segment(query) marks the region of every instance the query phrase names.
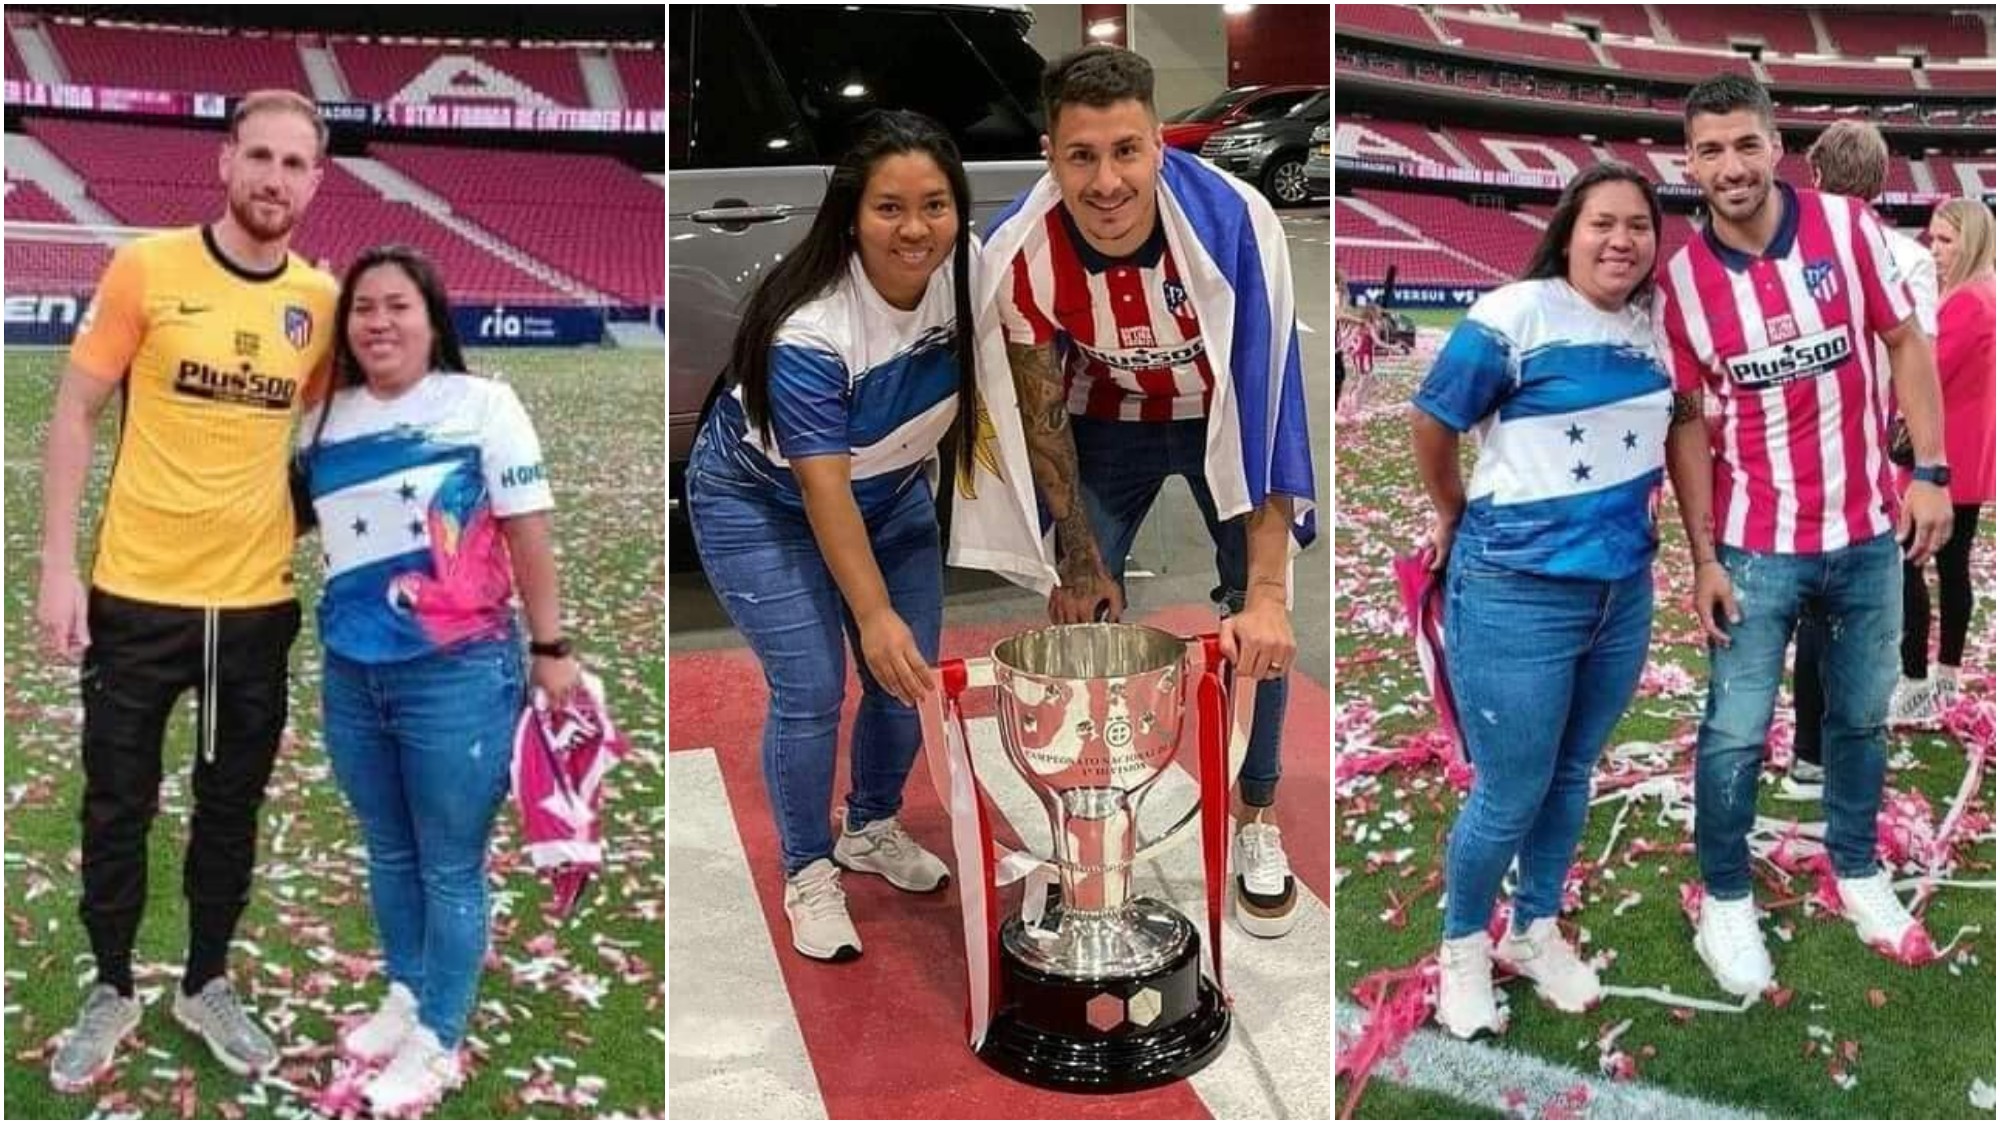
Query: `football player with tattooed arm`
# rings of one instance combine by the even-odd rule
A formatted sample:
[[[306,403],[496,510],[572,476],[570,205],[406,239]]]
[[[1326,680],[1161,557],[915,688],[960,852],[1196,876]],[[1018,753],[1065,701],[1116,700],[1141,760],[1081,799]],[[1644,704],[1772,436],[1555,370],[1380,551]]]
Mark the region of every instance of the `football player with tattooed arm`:
[[[1185,478],[1215,543],[1223,652],[1257,687],[1251,738],[1232,810],[1237,822],[1233,901],[1240,926],[1255,936],[1280,937],[1295,923],[1296,893],[1276,824],[1272,821],[1288,671],[1297,651],[1288,605],[1291,536],[1309,538],[1312,479],[1283,236],[1267,203],[1214,169],[1165,149],[1152,99],[1152,67],[1130,50],[1087,47],[1050,64],[1042,82],[1048,132],[1042,141],[1060,203],[1047,187],[1020,200],[987,238],[987,268],[1009,271],[999,285],[1000,316],[1035,483],[1054,526],[1059,580],[1047,607],[1056,624],[1120,618],[1125,608],[1124,569],[1134,538],[1167,476]],[[1204,259],[1213,238],[1251,239],[1255,250],[1222,258],[1262,261],[1219,297],[1197,277],[1215,278],[1217,267]],[[1278,377],[1241,373],[1274,346]],[[1226,341],[1203,331],[1231,313],[1235,328]],[[1209,216],[1226,211],[1238,220],[1224,236]]]
[[[1708,203],[1708,225],[1660,273],[1660,333],[1676,391],[1667,462],[1695,563],[1694,609],[1709,640],[1710,686],[1697,746],[1695,846],[1704,889],[1693,943],[1723,989],[1753,997],[1775,983],[1751,894],[1748,834],[1754,822],[1759,772],[1788,640],[1802,612],[1825,621],[1823,751],[1826,840],[1843,909],[1865,944],[1908,964],[1927,959],[1929,937],[1896,896],[1875,857],[1876,823],[1885,772],[1884,722],[1898,667],[1901,561],[1923,562],[1951,535],[1952,522],[1934,355],[1877,219],[1863,201],[1789,186],[1774,176],[1782,150],[1767,91],[1747,78],[1724,74],[1696,86],[1685,103],[1689,166]],[[1888,406],[1891,390],[1911,434],[1917,464],[1907,493],[1895,496],[1888,456]],[[1719,424],[1712,433],[1703,419],[1703,394],[1719,398]],[[1886,346],[1888,371],[1878,363],[1875,338]]]

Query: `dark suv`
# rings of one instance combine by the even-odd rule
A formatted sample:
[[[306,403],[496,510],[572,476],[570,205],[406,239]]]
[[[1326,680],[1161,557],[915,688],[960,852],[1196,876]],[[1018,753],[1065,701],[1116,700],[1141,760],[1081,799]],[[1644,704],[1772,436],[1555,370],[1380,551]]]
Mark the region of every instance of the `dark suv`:
[[[812,222],[834,162],[856,135],[856,121],[869,110],[891,108],[921,111],[949,129],[967,162],[976,221],[984,223],[1043,173],[1038,82],[1043,60],[1024,38],[1032,20],[1023,6],[812,5],[810,6],[674,5],[668,8],[669,422],[671,504],[678,512],[684,469],[703,410],[723,370],[744,300],[765,269],[798,242]]]
[[[1213,133],[1203,144],[1199,155],[1259,187],[1275,206],[1292,206],[1307,202],[1314,195],[1306,174],[1306,164],[1315,130],[1327,124],[1330,118],[1330,96],[1322,89],[1279,117],[1236,125]]]

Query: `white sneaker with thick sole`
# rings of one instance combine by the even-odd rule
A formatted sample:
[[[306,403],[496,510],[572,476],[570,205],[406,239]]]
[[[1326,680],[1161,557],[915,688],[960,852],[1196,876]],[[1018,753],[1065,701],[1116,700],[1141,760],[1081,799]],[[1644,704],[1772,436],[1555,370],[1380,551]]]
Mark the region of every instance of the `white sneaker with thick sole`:
[[[372,1066],[393,1058],[405,1038],[417,1027],[418,1000],[408,988],[400,983],[391,983],[386,996],[376,1012],[347,1031],[340,1039],[343,1052],[355,1061]]]
[[[1694,942],[1696,951],[1723,990],[1744,997],[1760,995],[1772,985],[1774,972],[1758,922],[1758,913],[1752,897],[1726,902],[1706,896],[1701,905]]]
[[[840,886],[841,870],[828,859],[818,859],[786,881],[785,909],[792,926],[792,943],[797,951],[810,958],[836,962],[850,961],[861,956],[862,944],[847,912],[844,893]]]
[[[373,1115],[379,1118],[419,1116],[427,1112],[459,1085],[463,1076],[457,1050],[444,1047],[430,1029],[420,1025],[405,1038],[386,1068],[363,1086],[363,1095]]]
[[[1296,923],[1297,905],[1296,883],[1282,845],[1280,828],[1274,824],[1254,819],[1239,825],[1235,834],[1232,891],[1235,917],[1240,927],[1251,935],[1267,939],[1281,937],[1290,932]]]
[[[1482,931],[1442,942],[1438,956],[1440,975],[1436,1020],[1447,1032],[1460,1039],[1470,1039],[1483,1032],[1498,1033],[1503,1029],[1492,985],[1492,945],[1487,934]]]
[[[1921,924],[1903,905],[1892,889],[1887,871],[1880,870],[1865,878],[1837,879],[1838,891],[1847,917],[1855,926],[1858,935],[1864,943],[1891,958],[1901,960],[1907,933],[1915,926],[1922,933]],[[1929,939],[1926,933],[1920,947],[1928,948]]]
[[[1596,1006],[1603,998],[1600,980],[1595,970],[1580,958],[1562,935],[1554,918],[1545,918],[1532,922],[1525,933],[1513,933],[1512,928],[1493,951],[1493,960],[1535,983],[1538,994],[1559,1010],[1570,1013],[1582,1013]]]

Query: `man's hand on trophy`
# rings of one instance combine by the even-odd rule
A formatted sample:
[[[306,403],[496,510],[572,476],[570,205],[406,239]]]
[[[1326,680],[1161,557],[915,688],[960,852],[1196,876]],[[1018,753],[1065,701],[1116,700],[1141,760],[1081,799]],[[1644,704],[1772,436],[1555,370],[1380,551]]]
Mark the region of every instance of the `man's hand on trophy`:
[[[1062,583],[1051,591],[1048,604],[1050,620],[1055,624],[1092,623],[1098,621],[1119,621],[1125,608],[1124,595],[1118,584],[1100,567],[1072,575],[1065,575]]]
[[[870,672],[882,687],[905,705],[915,706],[932,688],[932,678],[929,666],[907,625],[893,609],[886,607],[858,621],[863,658]]]
[[[1224,656],[1235,667],[1237,676],[1257,679],[1280,678],[1290,666],[1296,653],[1296,645],[1287,610],[1281,600],[1252,598],[1243,611],[1223,619],[1220,628],[1220,645]]]

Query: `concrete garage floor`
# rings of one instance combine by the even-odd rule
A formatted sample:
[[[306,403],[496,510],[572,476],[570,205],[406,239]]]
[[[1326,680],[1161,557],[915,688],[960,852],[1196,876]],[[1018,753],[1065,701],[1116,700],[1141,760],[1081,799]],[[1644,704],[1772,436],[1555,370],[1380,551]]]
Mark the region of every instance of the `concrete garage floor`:
[[[1324,685],[1330,684],[1331,435],[1333,343],[1330,291],[1331,229],[1328,207],[1320,205],[1282,212],[1294,276],[1306,386],[1312,418],[1320,539],[1295,559],[1294,631],[1301,649],[1297,670]],[[1183,483],[1170,480],[1141,531],[1128,569],[1152,571],[1156,577],[1128,579],[1129,613],[1134,619],[1166,606],[1206,602],[1215,581],[1212,548],[1199,513]],[[740,647],[744,643],[726,619],[698,567],[672,557],[668,585],[669,655],[705,649]],[[1044,620],[1041,599],[989,574],[947,568],[945,625]]]

